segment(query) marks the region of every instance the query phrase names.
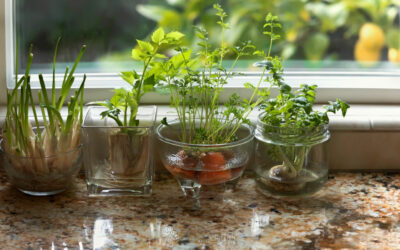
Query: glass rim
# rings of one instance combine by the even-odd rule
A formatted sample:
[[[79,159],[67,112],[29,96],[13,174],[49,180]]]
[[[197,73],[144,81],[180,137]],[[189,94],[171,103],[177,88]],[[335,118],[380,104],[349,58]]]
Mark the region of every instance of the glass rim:
[[[135,128],[146,129],[150,129],[154,127],[157,116],[158,108],[156,105],[140,106],[139,105],[139,109],[141,106],[142,108],[147,107],[152,109],[154,113],[148,114],[142,114],[139,116],[143,116],[152,117],[151,124],[152,125],[146,126],[120,126],[116,125],[110,126],[100,125],[102,126],[94,125],[85,125],[85,122],[90,110],[99,109],[104,109],[106,110],[108,108],[101,106],[94,105],[92,106],[87,106],[87,111],[84,119],[83,120],[81,127],[84,128],[118,128],[122,129],[126,128],[130,128],[134,129]]]
[[[253,139],[254,137],[254,127],[250,125],[243,123],[239,127],[244,127],[249,130],[249,134],[245,137],[239,140],[232,142],[220,144],[196,144],[183,142],[170,139],[162,135],[160,131],[164,128],[168,127],[167,125],[161,124],[158,125],[155,132],[156,132],[157,137],[162,141],[171,145],[178,146],[192,147],[207,148],[233,147],[241,145],[247,143]],[[170,124],[179,124],[179,120],[176,119],[172,121],[171,120]]]
[[[85,126],[83,125],[80,127],[85,128],[100,128],[117,129],[147,129],[151,129],[155,126],[153,123],[152,125],[146,126],[107,126],[101,125],[103,126],[91,125],[87,125]]]
[[[4,139],[5,138],[1,139],[0,140],[0,153],[16,158],[29,159],[46,159],[58,157],[61,155],[65,155],[73,153],[78,151],[83,148],[83,143],[81,143],[76,147],[67,151],[63,152],[59,152],[55,154],[50,155],[41,157],[20,156],[19,155],[11,154],[3,150],[2,143]]]
[[[274,129],[291,129],[302,130],[306,130],[320,128],[328,129],[329,127],[329,123],[319,124],[321,125],[316,126],[298,127],[294,127],[287,126],[289,127],[283,127],[269,124],[263,121],[262,120],[262,119],[265,115],[268,112],[262,111],[258,116],[257,120],[257,124],[260,123],[262,123],[261,124]]]

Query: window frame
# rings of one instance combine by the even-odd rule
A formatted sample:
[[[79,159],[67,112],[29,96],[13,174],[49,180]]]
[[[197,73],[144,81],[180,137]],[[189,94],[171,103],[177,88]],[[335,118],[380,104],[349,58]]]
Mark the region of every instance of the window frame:
[[[8,80],[7,78],[10,74],[9,75],[7,64],[10,63],[6,60],[9,56],[6,48],[10,46],[6,43],[8,43],[10,39],[7,35],[10,31],[5,29],[10,28],[10,22],[8,21],[12,20],[10,16],[9,7],[11,7],[11,0],[5,0],[0,6],[0,37],[4,37],[0,41],[0,105],[6,103],[7,95],[7,84]]]
[[[331,71],[314,72],[312,71],[296,71],[290,70],[284,74],[287,83],[296,88],[302,83],[315,84],[319,86],[317,90],[317,103],[324,103],[339,96],[343,99],[351,103],[374,103],[389,104],[400,103],[400,72],[385,72]],[[3,5],[0,6],[0,33],[5,39],[0,42],[0,104],[5,104],[6,100],[7,86],[12,86],[14,81],[14,50],[15,33],[13,0],[5,0]],[[119,76],[118,73],[88,73],[85,94],[85,102],[92,102],[106,99],[112,97],[112,90],[116,87],[127,86]],[[226,101],[229,95],[233,93],[237,93],[243,97],[248,97],[251,92],[243,87],[243,83],[247,82],[256,83],[259,79],[260,74],[256,72],[247,72],[242,76],[238,76],[229,80],[222,97],[222,102]],[[167,104],[169,101],[169,97],[154,93],[149,93],[142,97],[143,104]],[[38,80],[37,74],[33,74],[31,82],[34,96],[36,96],[40,86]],[[80,81],[84,74],[77,74],[76,86]],[[44,79],[51,79],[51,74],[44,74]],[[60,74],[55,77],[59,80],[63,77]],[[272,94],[277,93],[277,90],[273,90]]]

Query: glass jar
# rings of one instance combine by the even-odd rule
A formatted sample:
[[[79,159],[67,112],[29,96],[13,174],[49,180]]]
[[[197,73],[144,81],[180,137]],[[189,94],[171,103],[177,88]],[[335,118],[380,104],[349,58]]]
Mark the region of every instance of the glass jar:
[[[57,153],[53,155],[40,157],[29,157],[10,154],[6,152],[0,146],[0,152],[2,155],[4,168],[8,177],[10,182],[18,189],[24,193],[35,196],[42,196],[53,195],[62,192],[68,188],[73,182],[82,165],[82,146],[81,144],[70,151]]]
[[[328,171],[327,154],[325,148],[325,142],[331,137],[328,128],[328,123],[315,127],[296,128],[290,127],[272,126],[263,122],[262,119],[266,113],[261,113],[258,118],[255,136],[255,162],[254,166],[255,178],[259,190],[270,195],[285,196],[306,196],[316,192],[322,188],[326,181],[328,176]]]
[[[90,107],[83,123],[83,136],[85,145],[84,152],[84,161],[86,180],[89,196],[117,196],[121,195],[140,196],[150,195],[152,190],[153,168],[153,131],[157,110],[156,106],[139,107],[136,119],[140,121],[138,126],[134,126],[122,127],[117,125],[114,120],[107,117],[102,119],[101,112],[108,110],[103,107]]]
[[[241,125],[237,133],[237,141],[224,144],[193,144],[182,142],[180,138],[182,134],[181,127],[179,121],[173,121],[167,126],[162,124],[157,127],[156,133],[159,140],[158,147],[161,160],[166,169],[177,179],[184,194],[195,198],[198,197],[200,189],[202,185],[214,185],[223,184],[235,186],[247,165],[250,163],[253,153],[253,147],[254,129],[250,126],[246,124]]]

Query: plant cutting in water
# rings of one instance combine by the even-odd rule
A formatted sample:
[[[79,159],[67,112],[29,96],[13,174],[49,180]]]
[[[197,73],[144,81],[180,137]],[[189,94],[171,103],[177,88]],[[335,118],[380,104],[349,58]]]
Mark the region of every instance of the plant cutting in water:
[[[68,114],[66,118],[62,117],[61,110],[65,103],[75,79],[74,73],[81,58],[85,50],[85,46],[82,47],[76,60],[72,68],[67,67],[65,71],[59,95],[56,94],[55,79],[55,66],[58,47],[60,40],[58,38],[54,54],[51,94],[49,97],[42,73],[38,75],[41,89],[38,93],[40,108],[40,114],[34,104],[31,86],[30,68],[33,60],[32,45],[30,49],[25,74],[18,79],[18,54],[16,57],[16,71],[15,88],[7,92],[7,112],[4,126],[2,131],[3,135],[2,148],[10,157],[11,164],[17,171],[38,176],[45,176],[49,174],[60,173],[64,173],[70,171],[71,162],[75,162],[81,153],[78,151],[72,155],[61,154],[75,150],[81,143],[81,133],[83,98],[86,75],[84,75],[80,86],[70,98],[67,105]],[[32,126],[30,119],[30,108],[33,115],[34,121]],[[33,159],[27,162],[26,158]],[[40,123],[42,118],[43,126]]]
[[[275,86],[280,87],[280,92],[278,96],[267,101],[263,106],[265,113],[262,121],[271,126],[265,126],[264,133],[279,133],[280,131],[291,131],[286,135],[282,133],[282,137],[287,136],[286,140],[287,146],[273,146],[273,156],[281,161],[282,165],[275,166],[270,170],[272,175],[282,178],[295,178],[301,171],[306,157],[312,146],[312,141],[318,139],[323,131],[320,125],[326,125],[329,123],[328,112],[335,113],[340,110],[344,118],[349,105],[339,99],[324,106],[325,111],[316,111],[312,108],[315,98],[315,91],[316,85],[301,85],[299,90],[294,91],[287,85],[282,82]],[[310,146],[298,146],[298,144],[310,144]]]
[[[225,32],[229,28],[229,24],[225,22],[227,15],[219,5],[215,3],[214,7],[218,19],[217,23],[221,29],[221,39],[219,47],[213,48],[209,40],[207,31],[200,27],[195,27],[199,49],[195,51],[191,49],[178,48],[179,53],[166,62],[160,65],[164,71],[166,87],[171,92],[171,106],[176,109],[180,128],[176,139],[184,143],[202,145],[222,145],[237,141],[239,132],[243,124],[250,124],[248,117],[250,113],[269,93],[269,89],[261,89],[260,87],[265,77],[266,68],[256,86],[246,82],[245,86],[253,91],[249,100],[240,98],[237,94],[231,95],[228,101],[221,107],[220,96],[229,78],[239,74],[234,69],[239,59],[245,56],[260,55],[265,57],[267,53],[263,51],[258,51],[250,41],[244,42],[240,45],[235,47],[228,47],[225,38]],[[193,171],[178,169],[173,166],[166,166],[172,173],[194,179],[203,184],[214,184],[221,183],[233,178],[228,166],[230,160],[234,160],[234,155],[200,147],[188,147],[178,153],[183,169],[196,169],[200,168],[211,173],[192,176]],[[224,57],[229,53],[235,53],[235,58],[232,64],[227,69],[224,63]],[[266,19],[265,32],[272,21],[270,14]],[[162,122],[165,126],[170,126],[165,118]],[[239,168],[244,169],[243,165]]]
[[[256,88],[247,82],[246,87],[254,88],[253,94],[249,100],[242,99],[236,94],[231,95],[228,102],[225,103],[224,108],[220,108],[220,96],[230,77],[240,74],[234,71],[235,66],[241,57],[252,55],[255,50],[255,46],[250,41],[242,43],[240,46],[229,48],[226,44],[224,35],[229,26],[225,21],[227,15],[219,5],[215,3],[214,7],[217,11],[218,20],[217,23],[221,28],[221,38],[220,47],[214,49],[209,42],[207,31],[199,27],[195,27],[197,36],[201,42],[198,43],[200,50],[195,52],[200,56],[193,56],[193,50],[189,50],[182,48],[178,49],[180,53],[171,58],[168,62],[161,65],[165,71],[165,80],[171,93],[171,104],[177,112],[182,131],[180,141],[193,144],[222,144],[232,142],[236,140],[236,133],[243,123],[251,123],[247,118],[251,111],[259,104],[262,99],[256,97],[256,92],[263,93],[259,88],[262,81],[262,77],[258,86]],[[236,56],[231,66],[227,69],[224,64],[224,56],[230,52],[234,52]],[[162,120],[166,124],[167,120]]]
[[[296,178],[301,173],[309,152],[312,147],[314,142],[321,138],[326,130],[323,125],[328,125],[329,121],[328,113],[334,113],[341,111],[343,117],[345,116],[349,105],[345,102],[339,99],[324,106],[325,111],[318,111],[313,109],[313,105],[315,101],[315,94],[316,85],[301,85],[298,90],[294,90],[287,84],[283,81],[283,68],[279,58],[268,55],[266,59],[262,64],[269,73],[269,80],[271,87],[275,87],[279,89],[279,94],[275,97],[264,101],[261,105],[264,115],[261,119],[263,123],[263,134],[272,134],[279,135],[280,145],[271,144],[268,149],[268,153],[274,160],[283,163],[272,167],[269,171],[269,177],[280,180],[284,179],[289,180]],[[276,30],[280,28],[278,17],[271,17],[275,23],[270,27],[269,34],[271,38],[271,45],[276,35]]]
[[[120,75],[124,81],[130,85],[131,89],[127,90],[123,88],[116,89],[113,97],[109,100],[98,104],[106,107],[108,109],[100,114],[103,119],[107,117],[113,120],[119,128],[115,129],[108,137],[109,149],[109,163],[110,169],[107,178],[116,181],[116,185],[120,186],[122,183],[118,176],[133,176],[144,175],[146,170],[150,140],[148,130],[140,127],[140,122],[137,118],[141,97],[146,93],[153,90],[155,85],[160,81],[162,72],[158,65],[167,57],[159,52],[167,48],[172,48],[180,43],[184,35],[175,31],[167,33],[160,26],[151,36],[151,41],[147,41],[137,40],[137,47],[132,50],[132,58],[143,63],[143,69],[140,75],[135,70],[123,72]],[[131,185],[129,182],[125,184]]]
[[[109,109],[102,113],[103,118],[108,117],[114,120],[119,127],[136,126],[140,124],[136,117],[141,98],[146,93],[152,91],[162,77],[162,72],[158,65],[162,62],[159,61],[166,59],[166,56],[160,53],[160,50],[173,47],[178,45],[184,36],[182,33],[176,31],[165,33],[164,29],[160,27],[151,36],[151,41],[149,42],[137,40],[138,46],[132,50],[132,58],[143,63],[143,69],[140,75],[135,70],[123,72],[120,75],[124,81],[128,83],[131,87],[130,91],[123,88],[117,89],[113,97],[105,102],[97,104],[107,107]],[[123,118],[119,117],[122,112],[123,114]]]

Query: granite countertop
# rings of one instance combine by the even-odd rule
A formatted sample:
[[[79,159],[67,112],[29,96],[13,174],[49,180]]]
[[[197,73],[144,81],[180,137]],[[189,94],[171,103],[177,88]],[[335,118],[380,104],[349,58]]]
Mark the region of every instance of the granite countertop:
[[[191,209],[181,193],[175,180],[164,174],[155,183],[152,196],[145,198],[130,197],[96,198],[87,198],[86,187],[82,178],[77,178],[76,185],[63,194],[50,197],[31,197],[23,194],[9,185],[4,174],[0,172],[0,249],[137,249],[141,248],[176,249],[311,249],[327,248],[400,249],[400,174],[380,174],[338,173],[331,175],[324,189],[312,198],[296,200],[267,198],[256,191],[254,182],[248,174],[242,178],[236,190],[217,194],[211,190],[205,192],[198,210]]]

